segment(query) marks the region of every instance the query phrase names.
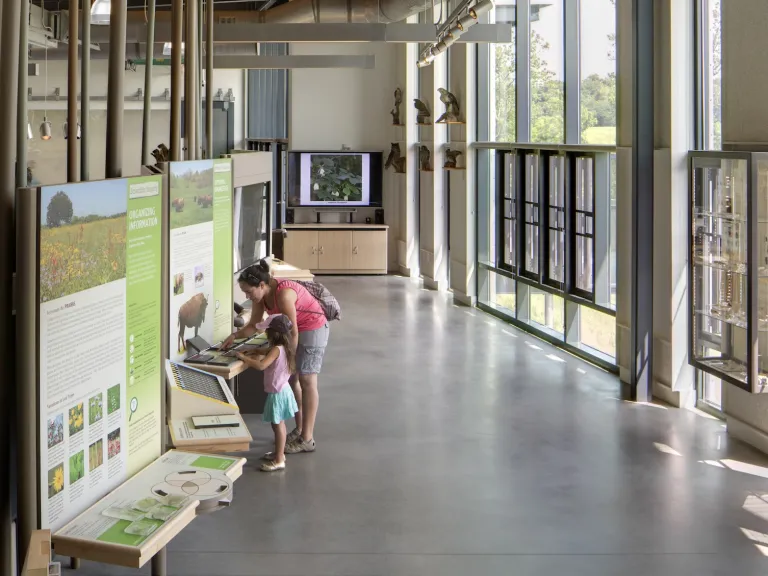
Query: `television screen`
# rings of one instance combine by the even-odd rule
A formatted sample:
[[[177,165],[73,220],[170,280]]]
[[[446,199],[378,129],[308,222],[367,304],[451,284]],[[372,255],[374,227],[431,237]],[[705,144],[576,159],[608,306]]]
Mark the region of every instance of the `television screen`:
[[[290,207],[335,206],[382,206],[382,152],[318,152],[290,152],[288,156],[288,203]]]
[[[267,214],[269,187],[267,182],[235,189],[234,202],[234,269],[237,273],[267,256],[267,241],[268,227]]]

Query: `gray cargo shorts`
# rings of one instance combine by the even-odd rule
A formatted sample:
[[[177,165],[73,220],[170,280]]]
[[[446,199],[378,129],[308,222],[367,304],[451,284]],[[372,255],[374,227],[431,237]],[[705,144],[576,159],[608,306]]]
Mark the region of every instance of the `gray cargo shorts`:
[[[302,332],[299,333],[296,357],[296,367],[298,375],[319,374],[321,371],[322,363],[329,336],[329,326],[326,322],[325,326],[315,330]]]

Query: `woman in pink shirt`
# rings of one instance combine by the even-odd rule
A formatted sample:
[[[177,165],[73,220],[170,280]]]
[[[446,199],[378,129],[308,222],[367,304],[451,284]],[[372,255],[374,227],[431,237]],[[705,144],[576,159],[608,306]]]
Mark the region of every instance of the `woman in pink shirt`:
[[[300,284],[291,280],[279,281],[271,277],[268,264],[263,260],[250,267],[239,276],[239,286],[253,304],[251,318],[248,324],[232,335],[224,344],[226,348],[236,339],[251,336],[257,332],[265,314],[284,314],[292,323],[290,344],[296,355],[296,375],[292,376],[291,383],[300,411],[296,414],[296,427],[288,436],[285,453],[313,452],[316,446],[313,435],[319,401],[318,378],[329,336],[329,325],[322,308],[315,298]]]

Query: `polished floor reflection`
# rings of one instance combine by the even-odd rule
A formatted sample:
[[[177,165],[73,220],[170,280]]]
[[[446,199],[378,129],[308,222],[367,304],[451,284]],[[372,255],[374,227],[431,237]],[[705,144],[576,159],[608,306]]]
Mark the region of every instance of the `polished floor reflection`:
[[[617,379],[478,311],[452,305],[450,297],[424,290],[407,278],[321,278],[342,303],[344,320],[333,324],[327,360],[322,378],[316,454],[289,456],[287,472],[269,475],[256,471],[257,459],[268,447],[271,430],[255,418],[250,422],[255,441],[244,477],[237,482],[233,507],[213,515],[198,518],[169,546],[168,574],[173,576],[546,575],[592,576],[768,574],[768,458],[728,438],[723,423],[697,412],[619,401]],[[76,575],[137,574],[133,571],[85,562]]]

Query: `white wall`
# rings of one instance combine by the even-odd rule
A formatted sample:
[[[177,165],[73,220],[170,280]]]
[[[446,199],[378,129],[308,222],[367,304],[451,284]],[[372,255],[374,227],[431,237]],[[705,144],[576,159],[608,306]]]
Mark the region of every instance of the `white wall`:
[[[398,52],[396,44],[376,43],[297,43],[290,46],[291,55],[362,55],[373,54],[375,58],[375,69],[299,69],[290,71],[289,140],[291,149],[340,150],[343,145],[356,150],[381,150],[388,154],[391,143],[402,139],[402,128],[393,127],[390,114],[394,101],[393,94],[398,85]],[[398,176],[385,170],[383,186],[385,221],[390,227],[388,255],[391,269],[397,269],[397,250],[399,202],[400,187],[397,183]],[[373,210],[361,209],[356,216],[356,221],[363,221],[366,216],[373,217]],[[296,213],[297,222],[310,221],[311,213],[305,210]],[[401,118],[405,118],[405,108],[410,104],[404,101],[401,106]]]
[[[56,101],[52,98],[47,102],[30,102],[29,118],[36,138],[29,143],[29,162],[36,182],[40,184],[52,184],[66,181],[66,141],[63,137],[63,125],[66,119],[66,101]],[[123,176],[130,176],[140,174],[143,103],[138,99],[136,103],[126,102],[123,140]],[[91,102],[89,147],[91,180],[103,179],[105,173],[106,119],[105,102]],[[225,94],[231,87],[235,98],[235,148],[244,148],[244,117],[245,95],[244,73],[240,70],[215,70],[214,75],[214,94],[220,87]],[[28,78],[33,96],[52,95],[57,87],[64,98],[67,93],[67,62],[59,60],[47,62],[47,92],[46,87],[46,65],[44,61],[40,62],[40,76]],[[153,102],[152,107],[150,144],[155,146],[161,143],[169,144],[170,119],[169,102]],[[91,76],[90,89],[92,97],[107,96],[107,60],[94,60],[91,64]],[[136,71],[125,71],[124,96],[131,96],[144,87],[144,66],[137,66]],[[170,88],[170,66],[154,66],[152,96],[161,96],[166,88]],[[53,125],[53,138],[46,142],[40,140],[38,129],[44,114]]]

